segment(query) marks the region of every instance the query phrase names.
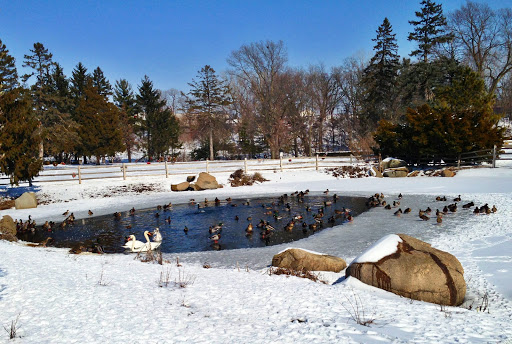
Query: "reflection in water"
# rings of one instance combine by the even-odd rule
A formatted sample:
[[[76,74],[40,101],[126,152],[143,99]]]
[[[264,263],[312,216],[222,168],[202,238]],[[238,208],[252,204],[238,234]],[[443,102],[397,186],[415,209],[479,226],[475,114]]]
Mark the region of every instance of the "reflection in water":
[[[287,197],[244,199],[218,202],[206,201],[195,204],[182,204],[150,209],[121,212],[117,216],[109,215],[77,220],[74,224],[61,228],[55,224],[51,233],[39,227],[35,233],[19,233],[17,237],[26,241],[39,242],[51,236],[55,247],[73,247],[79,245],[87,247],[101,246],[106,253],[119,253],[124,251],[122,247],[127,236],[134,234],[138,240],[145,241],[142,233],[146,230],[152,231],[158,227],[163,238],[160,248],[163,253],[205,251],[257,247],[295,241],[311,235],[324,228],[342,224],[348,220],[345,209],[349,209],[351,215],[355,216],[366,210],[364,197],[342,197],[336,198],[332,196],[308,195],[301,197],[291,195]],[[215,242],[209,229],[215,230],[221,237]],[[247,231],[251,224],[253,228],[251,232]],[[221,229],[213,229],[220,224]]]

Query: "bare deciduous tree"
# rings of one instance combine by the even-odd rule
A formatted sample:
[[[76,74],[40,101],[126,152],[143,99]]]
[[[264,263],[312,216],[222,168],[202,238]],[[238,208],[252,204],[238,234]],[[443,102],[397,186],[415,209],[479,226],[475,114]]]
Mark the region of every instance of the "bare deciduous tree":
[[[258,125],[270,148],[272,157],[276,158],[285,141],[287,133],[282,103],[283,93],[279,85],[283,80],[279,78],[285,70],[287,59],[286,50],[282,41],[277,42],[269,41],[263,41],[247,45],[243,45],[240,49],[233,51],[228,59],[228,63],[232,69],[230,73],[238,79],[238,82],[245,84],[255,98],[257,106]]]
[[[449,26],[455,36],[455,43],[463,58],[480,76],[486,80],[489,93],[495,93],[501,81],[512,69],[512,9],[508,8],[496,10],[491,9],[489,5],[469,1],[449,16]]]

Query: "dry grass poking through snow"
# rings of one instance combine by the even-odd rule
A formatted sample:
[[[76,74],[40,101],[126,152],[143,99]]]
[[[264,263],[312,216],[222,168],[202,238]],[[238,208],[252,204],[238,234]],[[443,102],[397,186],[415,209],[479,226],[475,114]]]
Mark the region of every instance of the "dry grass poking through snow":
[[[268,271],[269,275],[284,275],[297,277],[302,278],[309,279],[315,282],[318,282],[326,284],[326,282],[320,279],[319,280],[319,275],[315,274],[310,271],[305,269],[299,270],[295,270],[277,267],[270,267]]]
[[[244,173],[244,172],[241,168],[230,175],[229,181],[232,187],[235,187],[248,185],[252,185],[256,182],[263,183],[261,182],[269,181],[263,177],[259,172],[255,172],[252,176]]]

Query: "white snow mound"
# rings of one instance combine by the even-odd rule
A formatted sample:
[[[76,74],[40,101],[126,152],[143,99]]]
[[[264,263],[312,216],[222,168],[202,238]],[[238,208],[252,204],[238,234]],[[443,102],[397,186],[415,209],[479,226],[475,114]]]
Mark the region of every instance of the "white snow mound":
[[[368,249],[360,255],[354,259],[352,263],[378,262],[381,259],[396,252],[398,243],[402,242],[402,239],[398,235],[394,234],[390,234],[385,236],[375,243]]]

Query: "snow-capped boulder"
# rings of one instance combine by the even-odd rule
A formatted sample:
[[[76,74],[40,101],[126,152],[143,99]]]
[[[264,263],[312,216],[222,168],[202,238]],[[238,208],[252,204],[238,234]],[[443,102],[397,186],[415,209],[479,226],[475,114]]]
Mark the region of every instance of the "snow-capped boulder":
[[[385,170],[384,169],[383,176],[386,177],[390,177],[394,178],[399,177],[407,177],[407,176],[409,172],[407,168],[408,167],[400,167],[396,168],[389,168]]]
[[[17,241],[16,232],[16,226],[11,216],[7,215],[4,215],[0,221],[0,239],[10,241]]]
[[[289,248],[275,255],[272,260],[272,266],[295,270],[299,271],[303,269],[310,271],[328,271],[339,272],[346,268],[347,265],[345,261],[341,258],[333,256],[295,248]]]
[[[372,166],[369,171],[369,173],[370,175],[375,177],[382,178],[383,176],[381,172],[374,166]]]
[[[396,168],[403,167],[407,166],[407,164],[404,160],[393,158],[386,158],[381,161],[381,169],[383,170],[391,168]]]
[[[439,304],[455,306],[463,302],[466,291],[466,284],[463,276],[464,272],[462,266],[456,257],[446,252],[433,248],[427,243],[404,234],[392,234],[384,237],[353,261],[346,270],[346,276],[352,276],[365,283],[408,298]]]
[[[207,173],[203,172],[201,172],[198,177],[196,183],[195,181],[194,187],[196,190],[215,189],[219,188],[220,186],[217,181],[215,177]]]
[[[190,185],[190,183],[186,181],[178,184],[171,184],[171,191],[184,191],[188,189]]]
[[[18,209],[23,209],[36,208],[38,204],[37,201],[36,196],[34,192],[25,192],[19,197],[15,200],[15,208]]]

